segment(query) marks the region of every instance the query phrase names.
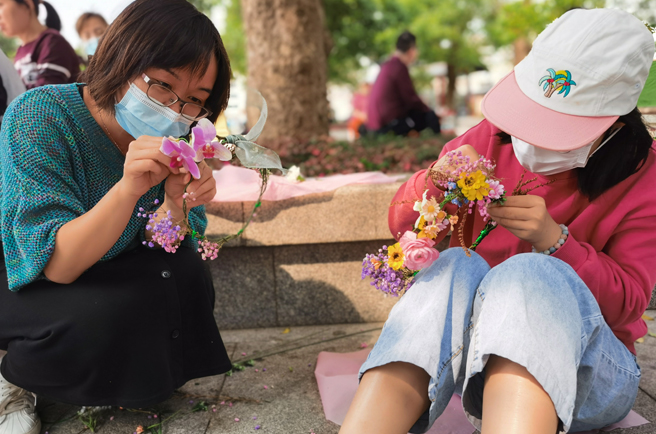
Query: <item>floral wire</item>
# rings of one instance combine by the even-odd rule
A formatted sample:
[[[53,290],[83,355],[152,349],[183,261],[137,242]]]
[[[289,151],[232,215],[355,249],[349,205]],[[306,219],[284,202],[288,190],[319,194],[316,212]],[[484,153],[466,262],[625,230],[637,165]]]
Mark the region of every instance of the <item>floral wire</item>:
[[[217,240],[213,240],[207,237],[199,235],[196,231],[192,230],[188,218],[188,210],[186,197],[183,198],[183,212],[184,218],[183,223],[187,230],[191,234],[193,238],[202,241],[206,240],[212,242],[217,243],[219,249],[226,243],[231,240],[240,237],[250,224],[256,213],[257,209],[261,207],[262,203],[261,200],[267,189],[270,174],[270,170],[266,169],[259,169],[258,171],[262,180],[258,198],[248,218],[240,230],[235,234],[223,237]],[[190,181],[185,188],[185,194],[188,188],[192,181]]]

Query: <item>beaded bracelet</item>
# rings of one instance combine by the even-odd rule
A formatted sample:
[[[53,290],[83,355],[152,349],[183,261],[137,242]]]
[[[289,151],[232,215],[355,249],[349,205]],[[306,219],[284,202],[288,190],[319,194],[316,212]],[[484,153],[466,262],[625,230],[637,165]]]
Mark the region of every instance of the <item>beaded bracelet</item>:
[[[568,228],[564,224],[560,224],[560,229],[561,227],[562,232],[558,241],[552,246],[548,250],[540,251],[539,253],[547,255],[551,255],[564,244],[568,237],[569,233]],[[532,252],[537,253],[536,247],[532,247]]]

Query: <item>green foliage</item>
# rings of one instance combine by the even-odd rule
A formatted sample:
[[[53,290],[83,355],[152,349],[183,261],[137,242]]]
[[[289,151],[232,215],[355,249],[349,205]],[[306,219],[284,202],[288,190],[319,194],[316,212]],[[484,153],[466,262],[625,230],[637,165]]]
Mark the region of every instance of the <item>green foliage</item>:
[[[204,412],[208,411],[208,407],[205,401],[200,401],[193,406],[191,410],[191,413],[204,411]]]
[[[543,1],[521,0],[503,4],[499,1],[490,9],[489,14],[484,17],[486,21],[486,31],[490,41],[494,46],[499,47],[511,44],[518,38],[523,38],[530,42],[550,23],[564,13],[571,9],[580,7],[587,8],[604,7],[605,0],[549,0]]]
[[[219,4],[220,0],[187,0],[191,3],[198,9],[203,12],[207,14],[209,14],[212,8],[218,4]]]
[[[398,0],[407,10],[407,16],[411,17],[409,28],[417,37],[417,44],[423,59],[428,59],[432,62],[443,61],[452,66],[457,74],[469,72],[482,67],[481,57],[479,50],[484,41],[483,35],[477,30],[477,21],[486,4],[486,0],[430,0],[419,2],[408,0]]]
[[[391,51],[394,46],[389,44],[388,32],[392,29],[404,29],[406,24],[405,19],[405,12],[396,0],[323,0],[324,5],[326,26],[331,39],[331,49],[328,60],[329,66],[329,80],[333,82],[354,82],[358,79],[352,74],[361,68],[360,59],[365,58],[375,61],[383,60]]]
[[[16,51],[18,47],[18,43],[16,39],[7,37],[0,33],[0,49],[11,59],[15,58]]]
[[[234,74],[246,75],[247,71],[247,65],[246,42],[241,10],[241,4],[240,0],[219,0],[226,8],[226,28],[222,35],[223,41],[230,60],[232,69]]]
[[[95,414],[87,414],[83,415],[79,415],[79,419],[87,429],[94,433],[98,425],[98,420]]]

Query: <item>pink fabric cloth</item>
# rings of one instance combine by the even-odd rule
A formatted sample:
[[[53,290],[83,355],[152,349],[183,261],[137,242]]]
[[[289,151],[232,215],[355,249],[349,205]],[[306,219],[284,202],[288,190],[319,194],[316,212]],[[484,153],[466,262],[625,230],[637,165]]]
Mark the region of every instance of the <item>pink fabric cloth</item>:
[[[315,373],[326,419],[340,425],[342,424],[358,387],[358,375],[359,369],[368,356],[370,349],[352,353],[339,353],[321,352],[318,357]],[[472,434],[475,430],[472,424],[468,421],[462,408],[460,396],[454,395],[443,413],[426,434]],[[627,417],[617,424],[598,430],[586,432],[581,434],[595,434],[621,428],[628,428],[645,424],[650,422],[632,411]]]
[[[555,178],[555,183],[534,190],[531,194],[543,197],[550,215],[557,223],[568,225],[570,235],[566,243],[552,255],[571,265],[588,287],[599,304],[604,318],[617,337],[635,354],[634,341],[647,333],[646,323],[641,317],[647,308],[656,280],[656,202],[656,152],[652,149],[645,164],[637,173],[615,186],[591,203],[578,190],[575,170],[547,177],[527,173],[524,179],[529,180],[537,176],[537,183],[543,183]],[[507,191],[512,192],[525,169],[517,161],[511,144],[500,144],[496,134],[500,131],[486,120],[445,146],[442,154],[469,143],[482,155],[497,163],[496,175],[501,179]],[[492,267],[514,255],[531,251],[531,245],[519,239],[502,227],[493,230],[476,250]],[[390,207],[389,224],[393,236],[410,229],[418,216],[410,202]],[[396,203],[418,200],[424,192],[426,170],[417,173],[401,187],[393,199]],[[485,224],[479,214],[475,211],[473,233],[477,235]],[[428,182],[432,194],[441,198],[442,192]],[[457,237],[451,237],[451,246],[459,245]]]
[[[344,186],[354,184],[379,184],[392,183],[407,177],[407,175],[386,175],[380,172],[367,172],[343,175],[334,175],[321,178],[310,178],[303,182],[296,182],[288,180],[281,176],[271,175],[268,187],[263,199],[269,201],[277,201],[310,194],[329,192]],[[260,189],[260,179],[258,173],[253,170],[226,164],[222,169],[213,173],[217,183],[217,193],[212,202],[230,202],[257,201]]]
[[[318,357],[315,373],[326,419],[340,425],[342,424],[358,387],[358,372],[360,367],[366,359],[371,349],[367,349],[353,353],[339,353],[321,352]],[[474,428],[466,417],[461,405],[460,397],[454,395],[443,414],[428,432],[428,434],[472,434]]]

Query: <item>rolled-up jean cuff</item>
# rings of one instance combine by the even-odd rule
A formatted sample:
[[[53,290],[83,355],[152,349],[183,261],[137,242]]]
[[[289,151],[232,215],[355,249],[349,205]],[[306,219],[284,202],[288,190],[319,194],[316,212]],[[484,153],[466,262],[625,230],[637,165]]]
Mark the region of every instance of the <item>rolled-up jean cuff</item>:
[[[553,402],[558,418],[563,424],[563,428],[567,433],[572,422],[575,403],[576,391],[563,392],[554,379],[558,377],[551,373],[553,368],[547,367],[538,359],[522,351],[517,346],[509,345],[499,342],[493,342],[490,348],[478,348],[476,339],[472,339],[470,350],[478,355],[469,367],[470,373],[464,383],[462,397],[462,405],[467,417],[476,428],[480,431],[482,423],[481,419],[482,411],[473,401],[477,400],[476,396],[482,397],[483,389],[473,391],[472,387],[477,387],[483,384],[483,381],[474,382],[473,378],[483,373],[490,355],[502,357],[524,367],[538,382],[547,393]]]
[[[390,355],[389,350],[377,357],[373,355],[374,349],[361,367],[359,373],[359,382],[365,373],[370,370],[376,368],[389,364],[399,362],[412,364],[421,368],[429,375],[431,374],[427,367],[429,364],[427,360],[417,360],[423,357],[412,357],[419,354],[409,354],[411,353],[397,354]],[[430,420],[430,414],[437,411],[442,412],[443,408],[439,410],[436,408],[441,404],[437,402],[431,402],[429,409],[417,420],[409,432],[418,434],[427,432],[432,424]],[[432,380],[429,384],[429,388],[433,382]]]

